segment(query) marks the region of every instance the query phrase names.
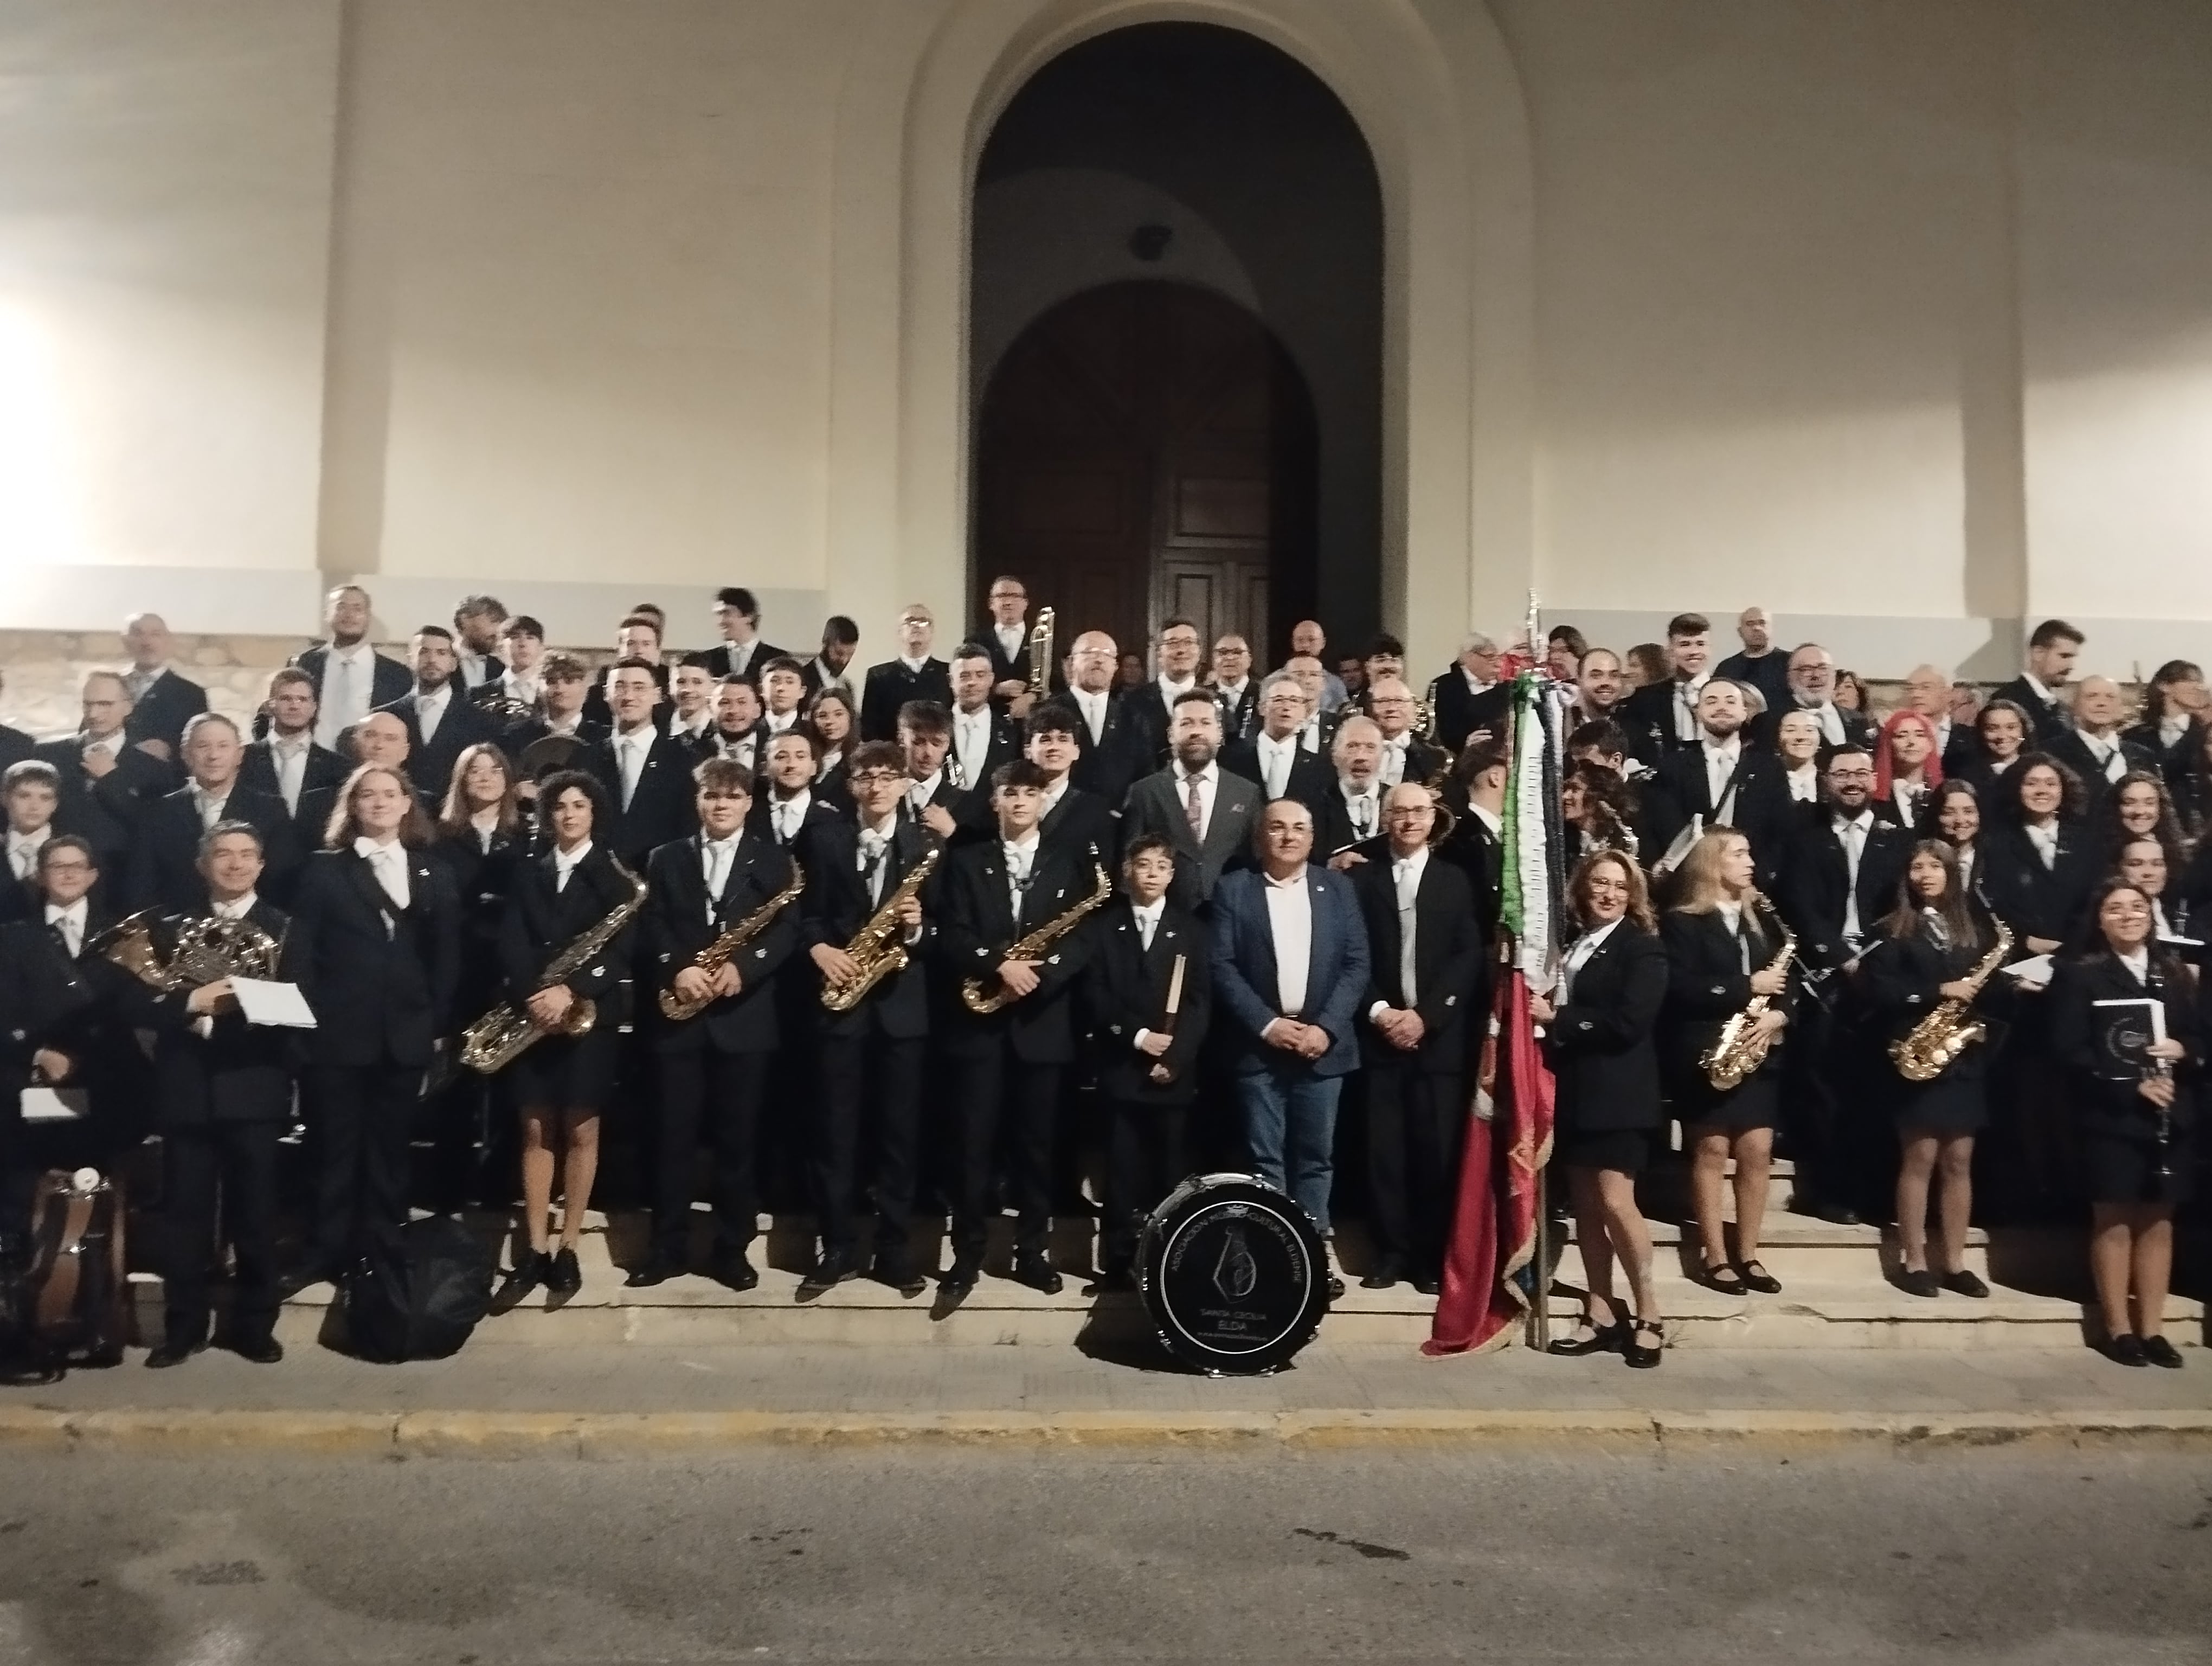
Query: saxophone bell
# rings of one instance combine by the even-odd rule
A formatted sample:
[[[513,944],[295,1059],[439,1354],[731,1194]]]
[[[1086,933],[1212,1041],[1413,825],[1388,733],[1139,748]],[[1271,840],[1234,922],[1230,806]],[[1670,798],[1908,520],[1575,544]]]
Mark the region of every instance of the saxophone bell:
[[[1731,1091],[1755,1074],[1765,1063],[1772,1048],[1772,1032],[1761,1031],[1759,1021],[1772,1006],[1770,996],[1753,995],[1743,1009],[1724,1019],[1718,1035],[1698,1061],[1711,1086],[1717,1091]],[[1781,934],[1781,946],[1764,970],[1785,973],[1796,952],[1796,938],[1762,897],[1760,902]]]
[[[597,1004],[586,997],[573,1000],[557,1025],[540,1025],[525,1002],[506,1001],[496,1006],[464,1031],[459,1060],[465,1067],[487,1075],[497,1073],[537,1042],[556,1033],[568,1038],[581,1037],[596,1027]],[[632,890],[629,897],[556,953],[540,976],[540,991],[564,982],[603,951],[641,909],[647,894],[646,880],[611,857],[616,873]]]

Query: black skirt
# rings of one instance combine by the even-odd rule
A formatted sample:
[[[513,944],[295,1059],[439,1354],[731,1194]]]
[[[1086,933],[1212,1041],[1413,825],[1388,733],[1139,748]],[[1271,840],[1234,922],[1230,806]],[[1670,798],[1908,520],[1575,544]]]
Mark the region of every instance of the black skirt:
[[[1555,1131],[1553,1164],[1571,1167],[1617,1171],[1631,1175],[1640,1173],[1649,1162],[1653,1131],[1646,1129],[1602,1129],[1583,1131],[1570,1128]]]
[[[2099,1203],[2179,1205],[2190,1201],[2195,1192],[2196,1146],[2193,1131],[2176,1136],[2162,1153],[2155,1140],[2085,1133],[2081,1143],[2082,1165],[2089,1201]]]
[[[1989,1122],[1986,1081],[1978,1075],[1959,1080],[1948,1073],[1925,1083],[1908,1081],[1892,1073],[1895,1089],[1891,1110],[1899,1133],[1918,1133],[1949,1138],[1981,1133]]]
[[[505,1073],[517,1106],[558,1110],[600,1110],[611,1097],[618,1061],[618,1037],[613,1025],[599,1025],[581,1037],[550,1036],[539,1039],[513,1061]]]
[[[1779,1115],[1779,1077],[1778,1070],[1766,1067],[1731,1091],[1716,1091],[1702,1074],[1680,1085],[1673,1100],[1673,1113],[1686,1126],[1722,1132],[1733,1135],[1778,1126]]]

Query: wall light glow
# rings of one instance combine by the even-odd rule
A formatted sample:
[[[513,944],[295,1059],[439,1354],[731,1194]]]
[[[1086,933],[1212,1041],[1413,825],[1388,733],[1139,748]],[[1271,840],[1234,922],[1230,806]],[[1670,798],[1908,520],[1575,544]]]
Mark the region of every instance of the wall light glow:
[[[66,409],[63,399],[56,345],[52,330],[19,304],[0,301],[0,572],[14,577],[31,568],[74,561],[82,541],[71,508],[65,463]]]

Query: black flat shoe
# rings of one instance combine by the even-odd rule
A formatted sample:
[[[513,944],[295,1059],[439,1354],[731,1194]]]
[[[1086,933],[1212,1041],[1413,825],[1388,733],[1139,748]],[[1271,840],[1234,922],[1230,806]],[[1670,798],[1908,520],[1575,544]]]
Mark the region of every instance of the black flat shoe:
[[[1048,1257],[1041,1255],[1018,1258],[1011,1275],[1016,1281],[1048,1295],[1058,1295],[1063,1289],[1063,1278],[1052,1266]]]
[[[848,1256],[840,1253],[830,1253],[819,1257],[798,1286],[797,1298],[802,1300],[814,1300],[836,1286],[855,1277],[858,1270]]]
[[[1400,1263],[1395,1260],[1387,1259],[1377,1262],[1360,1281],[1361,1288],[1380,1290],[1394,1287],[1403,1278],[1403,1271]]]
[[[203,1341],[187,1345],[166,1341],[148,1353],[144,1363],[147,1368],[160,1370],[171,1368],[183,1364],[193,1355],[204,1351],[208,1344]]]
[[[1972,1298],[1987,1299],[1990,1293],[1989,1286],[1970,1270],[1960,1269],[1939,1275],[1942,1289]]]
[[[951,1268],[939,1280],[939,1290],[941,1296],[949,1301],[957,1301],[972,1293],[977,1283],[980,1269],[976,1265],[956,1260]]]
[[[1749,1286],[1732,1262],[1707,1263],[1701,1268],[1699,1280],[1708,1287],[1724,1295],[1741,1298],[1748,1293]]]
[[[511,1310],[534,1291],[549,1281],[552,1268],[552,1256],[541,1252],[525,1252],[505,1278],[492,1298],[491,1310],[496,1314]]]
[[[759,1285],[758,1273],[744,1254],[717,1256],[708,1268],[710,1276],[731,1290],[740,1292],[751,1291]]]
[[[1623,1347],[1623,1353],[1627,1366],[1637,1369],[1652,1369],[1661,1365],[1664,1347],[1663,1326],[1660,1321],[1638,1318],[1630,1325],[1628,1336]],[[1644,1347],[1637,1339],[1648,1333],[1656,1339],[1652,1346]]]
[[[911,1298],[921,1295],[927,1288],[927,1280],[909,1263],[878,1256],[869,1274],[873,1280],[894,1289],[902,1297]]]
[[[1420,1295],[1433,1297],[1441,1293],[1441,1280],[1438,1275],[1424,1274],[1414,1276],[1410,1281],[1413,1288]]]
[[[2122,1333],[2108,1339],[2101,1347],[2100,1351],[2116,1364],[2131,1367],[2144,1367],[2149,1364],[2148,1353],[2142,1341],[2131,1333]]]
[[[1759,1261],[1755,1258],[1735,1263],[1735,1268],[1749,1291],[1765,1295],[1779,1294],[1783,1287],[1780,1282],[1769,1274]]]
[[[1628,1339],[1629,1328],[1624,1320],[1617,1318],[1608,1324],[1599,1327],[1586,1312],[1578,1329],[1586,1329],[1590,1334],[1550,1340],[1545,1347],[1547,1354],[1560,1357],[1577,1358],[1623,1350]]]
[[[685,1269],[674,1262],[654,1259],[647,1262],[631,1269],[624,1278],[624,1288],[634,1289],[654,1287],[679,1276]]]
[[[572,1295],[580,1291],[583,1283],[577,1256],[573,1250],[563,1248],[552,1256],[546,1284],[550,1292],[556,1294]]]
[[[2141,1350],[2143,1356],[2151,1365],[2166,1369],[2179,1370],[2184,1367],[2184,1358],[2170,1341],[2161,1335],[2142,1339]]]
[[[248,1362],[261,1365],[273,1365],[282,1362],[285,1352],[282,1344],[271,1336],[232,1341],[229,1351]]]
[[[1935,1298],[1939,1295],[1942,1286],[1936,1274],[1925,1268],[1917,1270],[1901,1270],[1897,1281],[1898,1286],[1906,1293],[1918,1298]]]

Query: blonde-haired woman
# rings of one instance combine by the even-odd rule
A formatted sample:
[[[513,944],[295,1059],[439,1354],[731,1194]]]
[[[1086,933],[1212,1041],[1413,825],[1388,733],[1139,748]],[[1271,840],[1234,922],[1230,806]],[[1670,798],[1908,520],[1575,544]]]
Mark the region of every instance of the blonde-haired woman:
[[[1553,1158],[1567,1173],[1588,1288],[1585,1311],[1577,1332],[1551,1343],[1549,1352],[1572,1356],[1619,1349],[1631,1366],[1647,1369],[1659,1365],[1664,1341],[1653,1278],[1650,1233],[1635,1201],[1634,1177],[1644,1167],[1662,1112],[1653,1031],[1667,993],[1668,970],[1642,873],[1633,860],[1615,851],[1599,851],[1583,859],[1569,884],[1569,904],[1581,928],[1563,960],[1559,982],[1549,998],[1531,998],[1532,1016],[1547,1029],[1546,1045],[1557,1079]],[[1633,1322],[1622,1314],[1613,1286],[1616,1262],[1626,1271],[1633,1306]]]
[[[1692,1149],[1692,1189],[1704,1283],[1724,1294],[1777,1293],[1781,1287],[1758,1260],[1768,1194],[1773,1134],[1778,1114],[1781,1039],[1790,1007],[1788,972],[1772,966],[1784,941],[1779,919],[1753,885],[1755,868],[1749,842],[1742,833],[1725,827],[1705,835],[1686,855],[1680,871],[1679,899],[1661,923],[1669,966],[1668,997],[1661,1030],[1661,1057],[1672,1104]],[[1734,1086],[1716,1086],[1702,1062],[1729,1019],[1761,997],[1765,1008],[1754,1021],[1750,1041],[1767,1046],[1764,1061]],[[1735,1245],[1730,1255],[1723,1218],[1726,1167],[1735,1158]]]

